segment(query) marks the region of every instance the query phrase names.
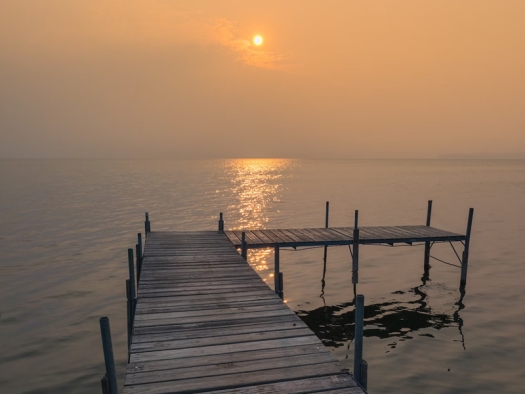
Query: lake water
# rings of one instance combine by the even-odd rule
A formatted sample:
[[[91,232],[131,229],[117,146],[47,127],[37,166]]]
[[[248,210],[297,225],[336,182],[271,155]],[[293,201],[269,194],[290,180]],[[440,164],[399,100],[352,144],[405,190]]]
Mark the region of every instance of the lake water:
[[[244,160],[178,161],[0,160],[0,219],[0,271],[0,392],[5,393],[100,393],[99,382],[104,370],[98,320],[102,315],[110,318],[118,374],[122,385],[126,363],[126,323],[125,280],[127,276],[127,248],[135,246],[137,232],[143,231],[144,211],[150,212],[152,230],[216,230],[219,211],[224,213],[227,229],[254,228],[324,227],[325,201],[330,201],[330,226],[353,226],[354,209],[360,209],[360,225],[398,225],[425,224],[427,199],[434,200],[432,226],[464,234],[469,206],[475,209],[466,295],[460,300],[458,268],[433,261],[429,280],[423,280],[423,247],[362,246],[360,250],[360,281],[357,292],[365,295],[366,321],[364,356],[369,365],[369,392],[375,393],[525,393],[525,208],[525,161],[326,161]],[[352,370],[353,300],[350,255],[347,247],[333,247],[328,250],[327,269],[323,287],[323,249],[281,251],[286,302],[306,321],[340,361]],[[273,260],[272,251],[250,252],[249,261],[269,283]],[[457,259],[448,244],[434,245],[432,255],[457,265]]]

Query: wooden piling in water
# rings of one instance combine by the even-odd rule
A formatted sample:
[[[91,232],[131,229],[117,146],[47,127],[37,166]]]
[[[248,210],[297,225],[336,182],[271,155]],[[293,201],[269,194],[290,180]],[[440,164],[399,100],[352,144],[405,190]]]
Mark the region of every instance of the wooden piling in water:
[[[357,227],[358,223],[358,209],[355,212],[355,220],[353,234],[353,243],[352,266],[352,282],[354,285],[358,283],[358,273],[359,251],[359,228]]]
[[[109,388],[109,392],[112,394],[118,394],[118,389],[115,368],[114,357],[113,353],[111,336],[110,325],[108,317],[103,317],[99,319],[101,333],[104,356],[106,370],[106,374],[108,382]]]
[[[426,272],[430,267],[430,250],[431,246],[430,242],[425,242],[424,261],[424,268]],[[432,204],[432,200],[428,201],[427,211],[426,226],[430,226],[431,222]]]
[[[355,308],[355,328],[354,341],[355,345],[354,350],[354,378],[361,384],[362,371],[363,341],[364,315],[364,295],[357,295],[356,299]]]
[[[460,287],[464,287],[466,284],[468,266],[469,254],[470,239],[471,235],[472,225],[474,211],[473,207],[469,209],[469,214],[465,239],[464,250],[462,255],[461,276],[460,283]]]

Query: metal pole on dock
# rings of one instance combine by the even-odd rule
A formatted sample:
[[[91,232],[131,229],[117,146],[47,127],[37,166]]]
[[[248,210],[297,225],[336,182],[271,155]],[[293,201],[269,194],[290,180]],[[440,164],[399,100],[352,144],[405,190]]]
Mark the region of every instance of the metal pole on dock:
[[[362,385],[362,373],[363,339],[364,317],[364,295],[357,295],[356,299],[355,310],[355,329],[354,340],[355,344],[354,351],[354,378]]]
[[[223,214],[224,213],[220,212],[220,215],[218,223],[218,230],[219,232],[223,232],[224,230],[224,225]]]
[[[131,318],[132,324],[134,320],[135,308],[136,298],[135,275],[134,270],[134,266],[133,249],[129,248],[131,249],[128,249],[128,255],[129,277],[130,282],[131,314]]]
[[[276,244],[275,246],[275,250],[274,257],[275,255],[274,272],[274,287],[275,291],[279,296],[280,290],[279,285],[280,285],[279,281],[280,263],[280,249],[278,244]]]
[[[284,300],[284,284],[283,273],[281,272],[279,272],[279,277],[278,275],[279,283],[279,294],[278,294],[281,299]]]
[[[425,271],[428,271],[430,267],[430,242],[425,242],[424,261],[424,267]],[[426,226],[430,226],[431,222],[432,204],[432,200],[428,201],[427,213]]]
[[[328,228],[329,226],[329,201],[326,201],[325,223],[325,228]],[[328,246],[326,244],[324,247],[324,255],[323,259],[324,263],[324,271],[326,271],[327,254],[327,250]]]
[[[100,325],[104,357],[106,370],[106,374],[109,385],[109,392],[112,394],[118,394],[118,389],[115,368],[114,358],[113,353],[111,336],[110,325],[108,317],[104,317],[100,318]]]
[[[245,259],[247,259],[247,250],[246,235],[244,231],[242,232],[241,241],[241,256]]]
[[[353,244],[352,267],[352,282],[354,285],[358,283],[358,274],[359,252],[359,228],[357,227],[358,223],[358,209],[355,212],[355,221],[353,233]]]
[[[128,350],[128,363],[129,361],[130,349],[131,345],[132,331],[132,317],[131,312],[132,308],[131,304],[130,285],[130,281],[128,278],[126,281],[126,294],[127,304],[126,302],[127,308],[127,328]]]
[[[462,256],[461,274],[460,287],[464,287],[466,284],[468,266],[469,252],[470,241],[472,225],[474,210],[474,208],[469,208],[469,215],[468,219],[466,235],[464,249]]]
[[[140,276],[142,268],[143,251],[142,234],[138,232],[138,236],[137,253],[137,284],[140,279]]]
[[[101,380],[101,382],[102,394],[111,394],[110,391],[108,379],[106,375],[105,374]]]
[[[368,365],[367,361],[363,359],[361,365],[361,372],[360,383],[362,387],[366,390],[367,390],[368,370]]]
[[[326,207],[325,224],[325,228],[328,228],[329,226],[329,201],[327,201],[326,203]]]
[[[147,211],[145,214],[145,232],[146,238],[150,231],[150,227],[149,214]]]

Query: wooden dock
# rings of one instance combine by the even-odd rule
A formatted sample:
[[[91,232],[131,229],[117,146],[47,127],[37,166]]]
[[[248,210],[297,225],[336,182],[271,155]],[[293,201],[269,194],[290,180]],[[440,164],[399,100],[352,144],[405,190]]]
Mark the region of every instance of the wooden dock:
[[[354,241],[354,227],[333,227],[328,228],[286,229],[274,229],[231,231],[225,231],[225,233],[235,247],[242,247],[242,235],[244,231],[247,249],[258,248],[265,248],[278,246],[283,247],[296,247],[334,245],[352,245]],[[359,227],[358,244],[390,244],[403,243],[407,244],[433,242],[450,242],[465,241],[467,235],[454,233],[428,226],[418,225],[414,226],[389,226]]]
[[[460,263],[461,272],[460,289],[465,290],[473,210],[469,210],[466,235],[430,227],[432,201],[428,201],[426,226],[393,226],[359,227],[356,210],[354,227],[328,227],[329,202],[326,206],[325,228],[289,229],[258,229],[239,231],[225,231],[223,215],[219,216],[218,231],[180,232],[152,232],[147,212],[145,227],[147,239],[143,250],[142,237],[139,233],[134,264],[133,249],[128,249],[129,277],[126,284],[128,297],[128,364],[123,393],[128,394],[201,393],[229,394],[288,393],[292,394],[321,393],[366,393],[367,364],[363,356],[364,296],[356,293],[359,265],[359,246],[369,244],[425,244],[424,267],[428,273],[430,257],[443,262],[429,253],[435,242],[449,242]],[[352,282],[354,286],[355,322],[353,375],[340,364],[296,314],[283,303],[283,276],[280,270],[280,248],[324,246],[326,263],[327,246],[348,245],[352,259]],[[274,291],[267,285],[247,262],[247,250],[254,248],[275,248]],[[106,369],[106,373],[101,382],[104,393],[118,393],[108,317],[102,317],[100,322]],[[461,258],[451,242],[461,242],[464,248]]]
[[[201,232],[149,232],[140,264],[138,291],[124,391],[125,394],[196,393],[315,393],[352,394],[365,392],[304,323],[266,284],[237,251],[230,232],[205,231]],[[303,238],[286,238],[279,236],[279,242],[314,241]],[[256,247],[263,239],[255,235],[249,239]],[[263,240],[273,244],[277,240],[262,232],[269,237]]]

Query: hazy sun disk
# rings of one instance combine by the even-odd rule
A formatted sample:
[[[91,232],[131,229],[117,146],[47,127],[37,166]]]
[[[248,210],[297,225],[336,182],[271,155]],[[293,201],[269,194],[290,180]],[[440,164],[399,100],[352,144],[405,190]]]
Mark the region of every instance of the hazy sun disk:
[[[253,38],[253,43],[258,46],[262,44],[263,40],[264,39],[260,36],[258,35]]]

